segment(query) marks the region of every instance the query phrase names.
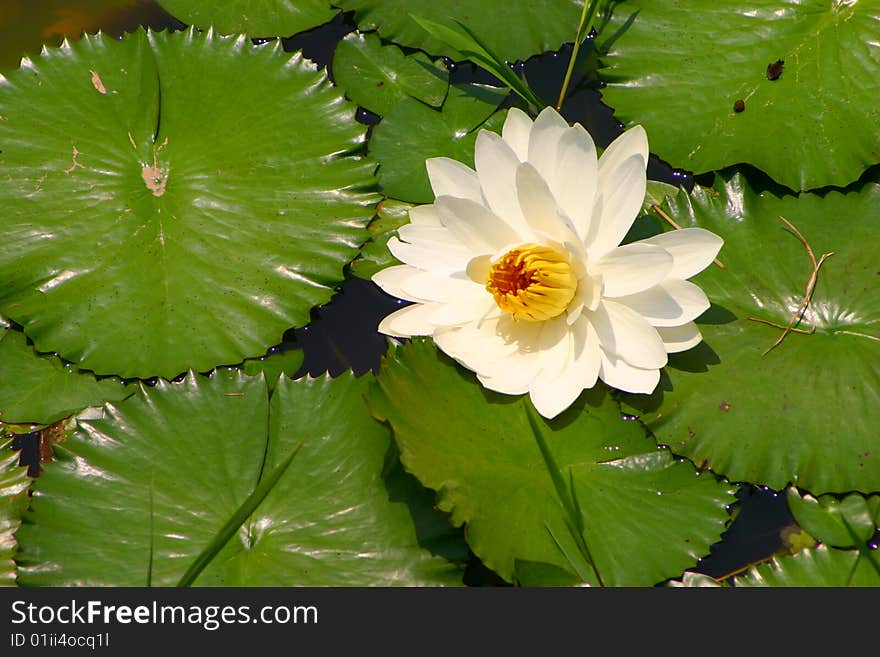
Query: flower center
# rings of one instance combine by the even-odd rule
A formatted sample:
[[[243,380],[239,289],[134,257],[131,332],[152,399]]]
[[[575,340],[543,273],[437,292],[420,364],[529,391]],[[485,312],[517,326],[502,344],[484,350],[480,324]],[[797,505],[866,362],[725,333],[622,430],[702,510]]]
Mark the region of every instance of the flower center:
[[[493,295],[498,306],[503,310],[512,314],[515,320],[544,321],[560,315],[568,306],[575,294],[577,287],[577,280],[566,256],[552,248],[535,244],[525,244],[509,251],[490,267],[485,288]]]

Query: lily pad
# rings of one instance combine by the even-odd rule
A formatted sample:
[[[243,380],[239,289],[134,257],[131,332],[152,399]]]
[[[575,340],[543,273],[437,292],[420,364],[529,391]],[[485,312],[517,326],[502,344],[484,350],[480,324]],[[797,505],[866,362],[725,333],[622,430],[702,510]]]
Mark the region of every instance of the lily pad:
[[[415,15],[437,22],[450,24],[454,19],[472,27],[480,38],[500,57],[511,62],[550,50],[557,50],[563,43],[574,39],[583,4],[578,0],[545,0],[539,3],[498,0],[334,0],[334,4],[346,10],[355,10],[355,21],[362,31],[377,30],[381,37],[401,45],[420,49],[435,55],[455,55],[446,45],[419,26],[410,16]]]
[[[271,393],[281,374],[293,378],[301,368],[304,360],[304,352],[291,342],[284,342],[269,349],[265,356],[245,360],[242,366],[242,370],[246,375],[255,376],[262,372]]]
[[[880,360],[880,290],[876,251],[865,247],[880,240],[880,185],[868,183],[856,191],[777,197],[769,192],[755,193],[741,176],[718,177],[712,189],[696,188],[690,198],[683,191],[668,201],[668,212],[683,226],[701,226],[721,236],[726,242],[719,256],[725,268],[710,266],[693,280],[702,287],[714,305],[698,320],[704,341],[692,350],[671,356],[658,388],[652,396],[626,395],[623,399],[665,445],[698,463],[704,462],[733,481],[749,481],[780,489],[791,483],[815,493],[880,490],[880,447],[876,438],[880,419],[880,383],[875,366]],[[769,351],[801,304],[813,267],[804,245],[779,218],[788,219],[804,236],[818,259],[823,253],[834,252],[820,269],[810,304],[797,328],[808,333],[789,333],[779,345]]]
[[[62,361],[58,356],[37,354],[20,331],[0,329],[0,421],[9,424],[50,424],[71,415],[88,406],[100,405],[105,401],[119,401],[132,394],[133,390],[124,386],[118,378],[106,378],[98,380],[90,373],[80,371],[75,367]]]
[[[333,59],[333,74],[335,82],[345,90],[348,97],[359,105],[378,115],[384,115],[401,100],[408,97],[417,99],[433,107],[442,105],[448,89],[448,70],[440,63],[434,63],[423,53],[417,52],[407,56],[396,45],[383,45],[376,34],[352,32],[336,46]]]
[[[816,498],[807,494],[800,496],[795,488],[789,488],[787,492],[788,505],[797,523],[819,541],[833,547],[852,548],[865,544],[875,533],[880,525],[880,494],[866,498],[858,494],[852,494],[841,499],[827,495]]]
[[[337,12],[327,0],[226,0],[206,3],[202,0],[160,0],[160,4],[170,13],[183,22],[202,28],[213,27],[223,34],[245,33],[253,37],[289,36],[329,22]]]
[[[877,25],[880,18],[880,1],[846,2],[805,1],[780,4],[777,0],[706,0],[684,3],[673,0],[628,0],[611,4],[611,19],[597,39],[604,68],[599,73],[608,84],[602,93],[625,125],[642,124],[651,137],[651,150],[674,166],[701,173],[743,162],[752,164],[795,191],[832,185],[843,186],[856,180],[867,167],[880,161],[880,113],[875,86],[861,82],[880,78],[880,50],[877,46]],[[743,102],[741,112],[734,107],[738,100]]]
[[[500,132],[505,113],[494,113],[497,107],[507,96],[507,90],[479,84],[452,84],[442,110],[436,110],[413,98],[405,98],[392,109],[374,129],[370,142],[370,154],[380,162],[379,175],[381,191],[387,196],[412,203],[431,203],[434,198],[425,166],[426,158],[445,156],[473,166],[474,148],[477,134],[481,128]]]
[[[377,215],[368,227],[371,237],[363,246],[359,255],[351,264],[350,269],[351,273],[360,278],[368,280],[378,271],[387,267],[401,263],[391,253],[387,247],[388,240],[397,234],[397,229],[404,225],[409,223],[409,211],[413,205],[391,199],[386,199],[377,206]]]
[[[17,567],[13,558],[17,548],[17,544],[14,536],[20,524],[21,515],[28,502],[27,491],[31,481],[27,476],[27,468],[19,466],[19,452],[10,449],[12,439],[0,439],[0,586],[16,586]]]
[[[725,506],[733,501],[731,488],[708,475],[696,476],[692,464],[674,459],[667,450],[658,448],[637,422],[622,420],[619,406],[602,386],[583,394],[573,407],[552,421],[536,420],[540,433],[535,435],[526,414],[527,397],[513,398],[487,391],[427,340],[418,339],[406,346],[392,349],[369,401],[375,415],[391,424],[404,467],[437,493],[437,507],[450,513],[455,525],[466,524],[467,543],[485,564],[506,579],[534,582],[539,563],[542,583],[552,570],[554,582],[564,581],[559,570],[576,573],[586,582],[614,586],[648,586],[677,575],[706,553],[724,529],[728,516]],[[597,572],[580,570],[577,555],[583,541]]]
[[[462,568],[422,548],[414,519],[434,512],[417,498],[391,499],[391,490],[401,490],[388,455],[394,453],[389,431],[371,418],[362,399],[371,378],[280,379],[270,401],[264,378],[218,371],[211,378],[190,374],[179,385],[162,381],[116,406],[105,406],[105,419],[80,423],[80,430],[57,449],[57,457],[36,484],[31,507],[17,536],[21,546],[19,575],[23,585],[85,585],[170,586],[182,581],[202,585],[238,586],[452,584],[459,582]]]
[[[201,371],[264,353],[289,327],[307,324],[311,307],[328,301],[363,238],[376,198],[370,190],[374,165],[353,153],[362,148],[365,130],[354,122],[355,107],[300,55],[286,56],[279,44],[254,47],[244,38],[224,38],[192,31],[185,33],[134,33],[119,41],[98,35],[48,51],[35,61],[27,60],[0,85],[0,205],[4,210],[0,223],[0,313],[22,325],[39,351],[59,353],[65,359],[97,373],[129,377],[174,376],[190,368]]]
[[[871,562],[870,558],[856,550],[840,550],[822,545],[816,548],[804,550],[793,556],[776,557],[769,563],[754,567],[745,575],[736,577],[736,587],[880,587],[880,573]]]

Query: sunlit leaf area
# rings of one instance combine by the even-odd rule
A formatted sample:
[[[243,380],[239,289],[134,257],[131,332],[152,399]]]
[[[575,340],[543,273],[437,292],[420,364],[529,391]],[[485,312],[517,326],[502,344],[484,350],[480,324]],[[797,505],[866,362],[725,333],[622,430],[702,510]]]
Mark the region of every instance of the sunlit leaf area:
[[[811,587],[880,585],[880,1],[464,0],[254,0],[242,1],[6,0],[0,17],[0,586],[418,586]]]

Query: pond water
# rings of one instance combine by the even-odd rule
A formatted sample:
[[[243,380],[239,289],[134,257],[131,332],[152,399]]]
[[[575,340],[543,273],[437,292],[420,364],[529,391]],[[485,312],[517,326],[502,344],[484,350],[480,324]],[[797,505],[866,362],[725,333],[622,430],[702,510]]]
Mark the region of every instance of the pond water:
[[[65,36],[76,39],[82,32],[102,31],[118,36],[141,25],[156,29],[181,29],[185,26],[165,12],[157,3],[149,1],[92,0],[73,2],[69,0],[4,0],[0,7],[0,71],[15,68],[23,54],[37,55],[43,42],[57,46]],[[375,331],[380,319],[399,307],[400,301],[384,293],[373,283],[354,278],[343,283],[331,303],[312,311],[312,322],[304,328],[290,330],[284,335],[285,346],[295,345],[304,350],[305,360],[298,375],[338,374],[350,367],[357,375],[377,368],[386,348],[386,338]],[[696,570],[718,578],[765,558],[782,546],[781,531],[793,524],[784,497],[770,490],[747,486],[740,490],[736,507],[732,510],[737,516],[723,538],[701,562]],[[609,108],[601,103],[600,90],[586,87],[571,96],[562,110],[569,120],[577,120],[587,128],[599,146],[606,146],[622,129]],[[341,15],[323,27],[283,40],[285,51],[302,50],[305,56],[326,68],[340,38],[356,28],[349,18]],[[517,65],[537,92],[548,96],[558,91],[571,48],[564,48],[558,53],[548,53]],[[652,155],[648,170],[649,178],[692,188],[694,179],[688,173],[675,171]],[[19,435],[14,445],[21,450],[21,462],[30,466],[33,474],[39,472],[39,434]],[[498,84],[493,77],[468,65],[455,65],[449,62],[452,82],[472,81]],[[465,580],[474,584],[496,584],[500,581],[475,561]],[[380,118],[360,109],[356,118],[366,125],[375,124]]]

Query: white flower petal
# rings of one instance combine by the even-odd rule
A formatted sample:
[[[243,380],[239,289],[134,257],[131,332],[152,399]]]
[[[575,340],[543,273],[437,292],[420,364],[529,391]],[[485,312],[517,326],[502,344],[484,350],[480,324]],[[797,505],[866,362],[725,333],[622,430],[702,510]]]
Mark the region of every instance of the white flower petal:
[[[572,315],[580,315],[584,309],[591,310],[595,310],[601,300],[602,290],[602,280],[601,276],[591,276],[587,275],[579,279],[575,296],[569,306],[568,312],[570,319],[569,323],[573,322],[575,318],[571,318]]]
[[[668,353],[675,353],[688,350],[700,343],[703,340],[701,334],[696,324],[691,321],[681,326],[658,328],[658,332]]]
[[[528,157],[529,143],[529,137],[533,122],[527,114],[517,108],[509,108],[502,130],[502,138],[512,149],[520,161],[526,161]]]
[[[556,176],[560,140],[569,128],[568,123],[551,107],[546,107],[537,117],[531,130],[529,143],[528,160],[546,180],[548,180]]]
[[[407,337],[433,334],[435,327],[431,321],[431,317],[439,308],[441,304],[431,303],[425,304],[414,304],[396,311],[384,318],[378,326],[378,331],[384,334],[397,337]]]
[[[465,299],[472,299],[477,297],[491,299],[484,287],[475,283],[466,277],[440,275],[433,272],[425,272],[416,270],[416,273],[405,277],[401,274],[399,289],[421,301],[436,301],[449,303]],[[475,316],[470,319],[476,319],[479,317]]]
[[[504,358],[493,361],[490,366],[476,371],[478,380],[488,389],[505,394],[523,394],[528,392],[541,367],[541,360],[540,355],[537,351],[527,352],[515,351]]]
[[[485,362],[498,360],[516,351],[516,345],[507,343],[496,338],[493,326],[497,325],[497,320],[484,320],[459,327],[451,328],[438,328],[434,335],[434,340],[437,346],[447,354],[457,360],[469,369],[476,371],[475,366]]]
[[[470,200],[446,196],[439,196],[434,204],[444,226],[468,248],[473,256],[495,253],[501,248],[519,241],[517,233],[508,225],[482,204]]]
[[[452,273],[465,271],[466,267],[473,255],[461,246],[428,246],[405,243],[392,236],[386,245],[393,256],[403,263],[410,264],[424,270],[430,270],[436,273]]]
[[[435,196],[449,195],[472,200],[476,202],[482,202],[482,193],[479,178],[474,170],[462,163],[447,157],[427,158],[426,163],[427,173]]]
[[[472,322],[477,318],[484,316],[494,305],[494,301],[489,295],[477,297],[472,296],[443,304],[434,314],[431,319],[432,323],[437,327],[460,326]]]
[[[646,187],[646,165],[641,155],[635,154],[622,161],[619,165],[604,176],[600,172],[599,186],[593,210],[592,222],[585,243],[590,257],[594,259],[599,258],[619,245],[631,227],[640,210],[645,197]]]
[[[619,356],[635,367],[647,369],[659,368],[667,363],[667,352],[657,331],[638,313],[625,305],[609,300],[603,300],[594,311],[587,315],[596,330],[601,346],[605,352]]]
[[[408,212],[410,221],[410,225],[437,227],[442,227],[442,224],[433,204],[412,207]]]
[[[396,266],[391,266],[377,272],[370,279],[387,293],[395,297],[409,301],[426,301],[408,292],[404,288],[404,283],[414,276],[422,273],[420,270],[409,265],[400,265]]]
[[[659,383],[660,375],[659,369],[645,369],[634,367],[614,355],[603,351],[601,355],[601,366],[599,376],[606,384],[622,391],[633,393],[651,394]]]
[[[514,363],[509,372],[502,372],[497,378],[477,373],[477,378],[483,387],[489,390],[508,395],[520,395],[528,392],[532,379],[528,377],[536,369],[532,366],[540,363],[533,353],[525,356],[521,363]]]
[[[618,136],[603,152],[598,164],[600,178],[607,176],[625,160],[633,155],[640,155],[646,168],[649,155],[647,135],[642,126],[637,125]]]
[[[598,173],[596,150],[594,143],[588,132],[579,123],[566,130],[559,142],[555,176],[549,181],[551,190],[563,212],[570,218],[579,237],[583,241],[588,234],[597,187]]]
[[[515,180],[516,170],[520,163],[512,148],[497,134],[483,130],[477,136],[475,147],[475,165],[484,197],[493,213],[512,227],[527,240],[530,233],[523,218],[517,198]]]
[[[496,320],[486,320],[478,324],[480,336],[463,346],[462,350],[452,355],[464,365],[477,373],[480,380],[487,388],[507,394],[521,394],[528,391],[529,386],[542,368],[542,355],[538,347],[542,326],[537,322],[515,322],[509,314],[504,313]],[[439,347],[446,349],[438,341]]]
[[[559,214],[556,201],[546,182],[531,163],[523,163],[516,170],[516,185],[517,197],[525,220],[536,233],[541,233],[561,244],[581,245],[574,227],[567,218]]]
[[[575,401],[584,389],[593,387],[597,380],[601,362],[601,351],[595,331],[585,318],[581,318],[570,328],[569,353],[561,372],[554,376],[546,376],[546,372],[542,372],[530,387],[530,398],[540,414],[547,418],[552,418],[564,411]]]
[[[723,244],[723,239],[717,235],[705,229],[694,227],[671,231],[643,240],[639,243],[654,244],[665,249],[673,256],[674,262],[670,277],[681,279],[688,279],[703,270],[715,259]]]
[[[529,388],[530,398],[537,412],[547,419],[552,419],[570,407],[577,399],[583,390],[579,378],[574,371],[574,367],[570,367],[565,371],[573,373],[568,376],[562,376],[554,378],[540,377]]]
[[[473,258],[468,264],[466,270],[467,277],[473,282],[485,287],[492,264],[492,256],[486,255]]]
[[[436,226],[432,226],[409,224],[402,226],[398,229],[398,234],[401,240],[414,245],[426,248],[434,248],[438,246],[441,248],[448,247],[458,250],[467,250],[458,237],[446,228],[439,224]]]
[[[591,271],[601,275],[603,283],[603,297],[617,297],[634,294],[652,287],[666,278],[673,265],[673,257],[661,247],[640,243],[635,243],[615,248],[592,265]]]
[[[591,388],[596,384],[601,366],[601,359],[602,351],[597,333],[594,327],[585,317],[581,317],[572,327],[575,347],[574,366],[580,376],[582,388]]]
[[[640,314],[654,327],[675,327],[695,319],[711,306],[703,290],[691,282],[670,278],[651,288],[635,294],[617,298],[614,300],[631,308]]]
[[[538,349],[541,354],[542,363],[541,376],[555,378],[566,366],[568,362],[572,357],[572,349],[570,329],[561,316],[541,323],[541,331],[538,340]]]

